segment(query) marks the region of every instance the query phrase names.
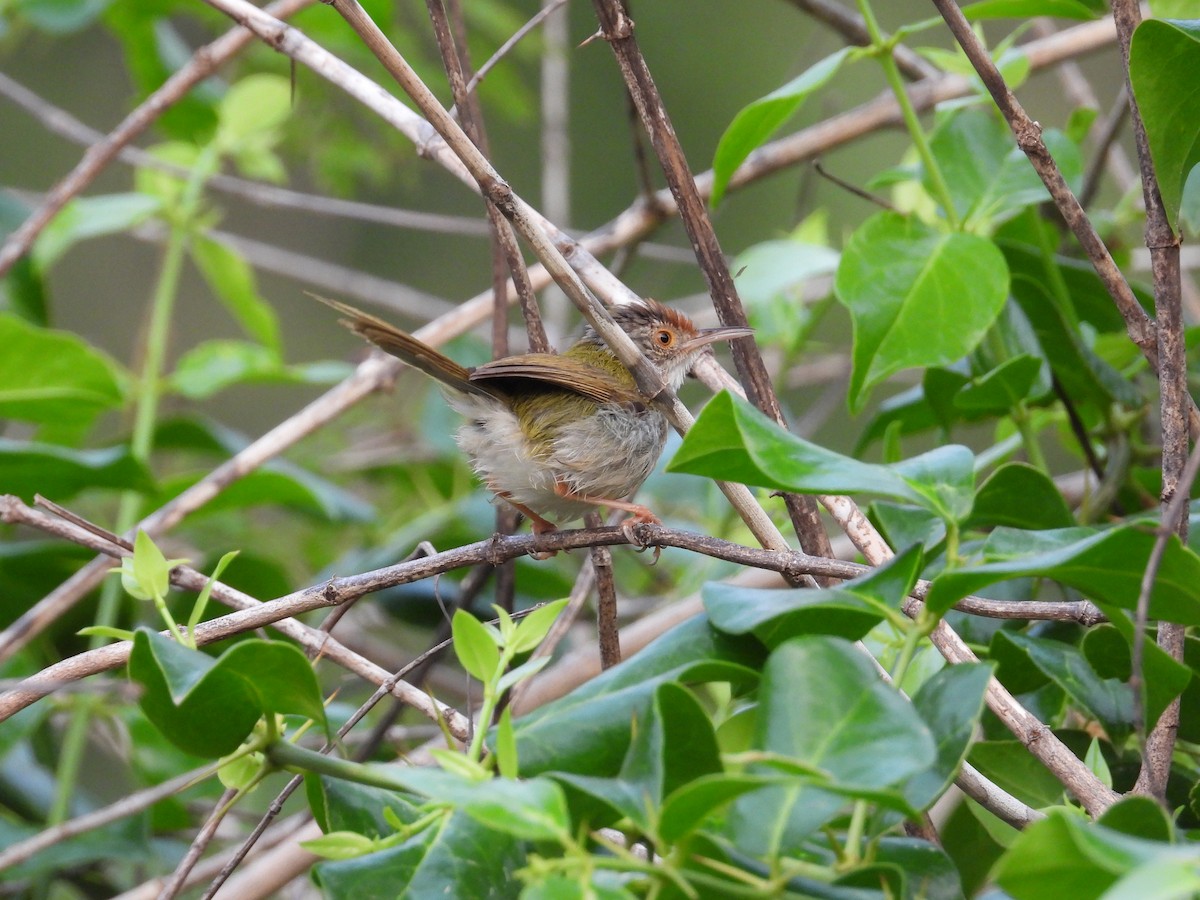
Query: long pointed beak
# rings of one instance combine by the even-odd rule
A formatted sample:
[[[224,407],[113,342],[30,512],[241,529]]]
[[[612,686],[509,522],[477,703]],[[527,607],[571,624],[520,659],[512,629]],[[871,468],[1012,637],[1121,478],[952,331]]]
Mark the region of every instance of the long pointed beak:
[[[700,329],[696,335],[684,342],[682,349],[689,351],[695,350],[718,341],[726,341],[749,336],[753,334],[753,328],[738,326],[725,326],[721,327]]]

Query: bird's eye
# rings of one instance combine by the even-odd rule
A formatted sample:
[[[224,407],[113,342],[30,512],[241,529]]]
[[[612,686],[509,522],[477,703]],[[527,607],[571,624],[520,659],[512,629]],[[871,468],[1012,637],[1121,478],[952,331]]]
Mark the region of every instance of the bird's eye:
[[[672,331],[665,329],[661,329],[655,333],[655,338],[660,345],[664,347],[670,347],[675,341],[675,336]]]

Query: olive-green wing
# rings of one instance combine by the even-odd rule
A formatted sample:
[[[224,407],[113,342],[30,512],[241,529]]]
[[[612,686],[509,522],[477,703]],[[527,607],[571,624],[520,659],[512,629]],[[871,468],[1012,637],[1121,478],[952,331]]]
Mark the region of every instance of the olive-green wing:
[[[512,382],[521,380],[537,382],[568,390],[602,403],[629,403],[640,404],[644,402],[632,382],[623,384],[612,375],[572,356],[534,353],[509,357],[487,363],[472,370],[470,376],[472,382],[495,382],[508,394],[514,393]]]

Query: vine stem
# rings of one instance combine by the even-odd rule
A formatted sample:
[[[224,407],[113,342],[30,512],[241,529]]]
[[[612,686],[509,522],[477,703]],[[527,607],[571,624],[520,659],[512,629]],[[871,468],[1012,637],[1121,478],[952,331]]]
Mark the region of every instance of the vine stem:
[[[905,84],[893,55],[894,41],[884,36],[868,0],[857,0],[858,6],[887,82],[895,97],[905,124],[931,183],[932,188],[943,208],[947,221],[952,231],[960,231],[962,223],[955,208],[949,187],[940,168],[935,159],[921,123],[905,88]]]
[[[135,394],[135,414],[131,439],[131,456],[140,463],[147,464],[153,447],[161,380],[169,341],[170,325],[192,219],[195,215],[204,181],[215,160],[215,153],[207,149],[201,156],[185,188],[169,237],[152,297],[142,365]],[[47,818],[47,824],[54,827],[69,817],[71,797],[75,795],[93,709],[88,703],[74,709],[65,734],[58,764],[55,794]],[[122,595],[120,583],[110,578],[103,586],[94,624],[111,628],[116,622]],[[118,531],[127,531],[139,518],[142,499],[138,493],[126,490],[121,497],[118,514]],[[94,650],[108,639],[95,635],[88,645]],[[176,639],[183,641],[169,615],[167,620]]]

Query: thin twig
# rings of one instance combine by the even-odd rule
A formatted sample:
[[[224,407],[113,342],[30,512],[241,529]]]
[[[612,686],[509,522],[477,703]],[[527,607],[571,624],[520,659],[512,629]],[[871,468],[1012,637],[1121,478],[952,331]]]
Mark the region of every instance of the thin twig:
[[[565,4],[568,0],[550,0],[509,38],[497,50],[475,73],[466,84],[466,93],[473,93],[479,84],[496,64],[502,60],[526,35],[539,25],[554,11]]]
[[[172,900],[184,887],[188,876],[215,835],[218,827],[230,810],[239,793],[235,788],[229,788],[222,795],[193,840],[183,858],[163,884],[158,896],[158,900]]]
[[[813,18],[822,22],[843,36],[849,43],[859,46],[869,46],[872,41],[861,16],[832,0],[790,0],[793,4],[809,14]],[[938,76],[940,72],[936,67],[908,47],[898,43],[892,51],[899,69],[908,78],[914,81]]]
[[[591,559],[597,593],[597,623],[598,645],[602,669],[610,668],[621,661],[621,655],[616,588],[613,576],[611,551],[606,547],[597,546],[591,549]],[[585,522],[589,528],[599,528],[604,524],[599,512],[590,512],[585,517]]]
[[[183,774],[157,785],[134,792],[106,806],[46,829],[25,840],[14,843],[0,851],[0,871],[12,867],[65,840],[96,829],[143,811],[162,800],[172,796],[215,774],[218,764],[211,764]]]
[[[1028,158],[1049,192],[1056,207],[1074,234],[1124,320],[1129,337],[1137,345],[1156,373],[1160,372],[1158,328],[1142,308],[1077,198],[1067,184],[1059,167],[1042,139],[1040,125],[1032,119],[1018,101],[954,0],[932,0],[987,89],[1016,137],[1018,145]],[[1183,408],[1193,434],[1200,436],[1200,412],[1189,398]],[[1122,4],[1137,11],[1137,3],[1124,0]],[[1155,245],[1165,248],[1171,243],[1164,239]],[[1157,192],[1156,185],[1145,188]]]
[[[80,194],[120,151],[190,90],[253,40],[251,31],[239,27],[233,29],[198,52],[123,120],[104,140],[90,147],[74,170],[51,189],[43,204],[28,217],[8,238],[0,249],[0,278],[31,247],[34,240],[59,210],[72,198]],[[278,0],[266,8],[273,17],[286,18],[312,4],[314,0]]]
[[[1133,33],[1141,19],[1140,6],[1129,0],[1114,0],[1112,6],[1126,77],[1126,86],[1146,208],[1145,240],[1150,253],[1157,326],[1157,373],[1160,387],[1161,466],[1162,482],[1162,528],[1169,528],[1183,540],[1187,538],[1188,519],[1177,502],[1181,493],[1184,505],[1189,497],[1191,481],[1183,484],[1182,477],[1192,463],[1188,457],[1189,417],[1196,407],[1188,390],[1187,352],[1182,311],[1179,243],[1166,214],[1142,118],[1130,81],[1128,56]],[[1180,718],[1180,700],[1175,697],[1146,737],[1141,769],[1133,791],[1147,794],[1164,802]],[[1183,662],[1185,627],[1177,623],[1161,622],[1158,629],[1158,645],[1176,660]],[[1145,627],[1139,595],[1139,622]],[[1134,673],[1140,688],[1143,672]],[[1139,651],[1142,631],[1135,633]],[[1153,576],[1148,567],[1147,577],[1152,586]]]
[[[604,38],[614,52],[626,86],[648,134],[709,289],[713,302],[723,326],[745,326],[749,321],[701,195],[654,80],[634,37],[634,24],[620,0],[593,0]],[[762,356],[753,338],[731,341],[731,350],[740,381],[750,402],[783,426],[784,416]],[[816,555],[833,555],[815,501],[810,497],[785,493],[784,500],[802,547]]]

